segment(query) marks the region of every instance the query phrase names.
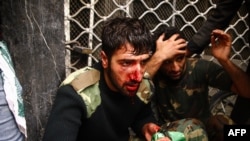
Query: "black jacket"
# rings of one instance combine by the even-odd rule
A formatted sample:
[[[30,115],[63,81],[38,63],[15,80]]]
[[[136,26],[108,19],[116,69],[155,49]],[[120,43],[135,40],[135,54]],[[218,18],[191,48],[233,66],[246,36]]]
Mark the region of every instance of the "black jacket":
[[[216,2],[217,7],[213,10],[211,15],[209,16],[205,22],[198,31],[192,38],[189,42],[188,44],[188,48],[191,52],[199,54],[203,51],[205,47],[207,47],[210,42],[210,37],[212,30],[217,29],[225,29],[230,23],[232,19],[239,9],[243,3],[244,0],[218,0],[217,4]],[[250,12],[250,0],[245,0],[245,3],[247,7],[248,13],[249,16]],[[250,25],[249,22],[249,17],[248,20],[248,26]],[[248,41],[250,41],[249,38]]]
[[[73,87],[69,84],[64,85],[60,87],[56,96],[50,116],[48,120],[44,136],[43,141],[128,141],[129,136],[129,132],[128,127],[132,127],[135,132],[140,135],[142,130],[142,126],[146,123],[151,122],[155,122],[152,113],[150,106],[150,103],[143,102],[140,98],[136,96],[132,98],[110,90],[106,84],[102,73],[100,73],[100,79],[97,86],[93,88],[96,90],[90,90],[90,96],[95,96],[89,99],[89,103],[85,101],[83,97],[88,95],[77,93]],[[87,113],[89,113],[87,106],[94,112],[88,117]],[[90,81],[89,79],[85,79],[85,81]]]

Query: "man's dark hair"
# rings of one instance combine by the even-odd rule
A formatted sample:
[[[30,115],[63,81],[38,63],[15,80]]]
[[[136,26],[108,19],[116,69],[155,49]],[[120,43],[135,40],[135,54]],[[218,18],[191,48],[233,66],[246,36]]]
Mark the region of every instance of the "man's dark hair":
[[[150,32],[150,31],[143,22],[136,18],[122,17],[124,18],[117,17],[115,18],[110,20],[105,23],[103,29],[101,38],[102,40],[102,49],[108,57],[111,57],[116,50],[120,49],[123,44],[130,43],[134,48],[134,53],[137,54],[149,53],[152,49],[153,42],[152,41],[152,36]]]
[[[164,33],[164,37],[163,40],[165,40],[169,39],[172,35],[177,34],[179,34],[179,38],[181,38],[186,39],[186,38],[183,33],[184,32],[182,32],[177,28],[176,27],[163,25],[164,26],[161,26],[153,32],[153,44],[154,42],[153,47],[154,52],[156,48],[156,42],[159,37]]]

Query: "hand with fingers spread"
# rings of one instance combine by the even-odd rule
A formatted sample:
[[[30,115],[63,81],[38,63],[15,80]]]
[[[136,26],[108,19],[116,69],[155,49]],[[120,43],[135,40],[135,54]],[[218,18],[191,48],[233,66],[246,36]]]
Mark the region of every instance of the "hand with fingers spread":
[[[159,54],[160,59],[164,61],[172,58],[176,55],[180,54],[184,54],[186,53],[185,49],[187,44],[185,39],[181,38],[179,38],[179,34],[175,34],[171,36],[168,40],[164,40],[164,32],[158,39],[156,42],[156,51],[155,53]]]
[[[250,84],[250,80],[246,73],[240,68],[233,63],[230,59],[230,54],[232,43],[232,38],[229,34],[224,32],[225,31],[218,29],[216,29],[212,31],[211,39],[212,49],[212,53],[214,57],[218,60],[220,64],[223,68],[230,76],[231,79],[233,83],[231,89],[234,93],[238,94],[243,97],[250,98],[250,90],[249,86]]]
[[[223,31],[223,30],[216,29],[212,31],[211,37],[212,53],[215,58],[219,61],[221,60],[225,61],[230,59],[230,54],[232,41],[231,36]]]
[[[186,44],[186,40],[183,38],[181,38],[179,34],[175,34],[171,35],[168,39],[168,35],[165,35],[164,31],[162,31],[162,32],[157,39],[156,37],[155,48],[156,50],[151,58],[147,64],[147,71],[152,79],[160,67],[164,62],[165,61],[170,60],[176,57],[177,56],[181,55],[185,56],[187,43]],[[153,66],[155,67],[150,67]],[[155,36],[157,36],[156,34]]]

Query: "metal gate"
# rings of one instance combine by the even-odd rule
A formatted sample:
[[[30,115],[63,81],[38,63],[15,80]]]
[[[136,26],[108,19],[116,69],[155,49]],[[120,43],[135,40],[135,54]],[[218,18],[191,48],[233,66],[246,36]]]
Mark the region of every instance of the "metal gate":
[[[100,34],[101,36],[102,25],[105,20],[116,16],[137,17],[145,22],[152,32],[154,31],[163,24],[177,27],[183,31],[188,40],[191,39],[192,35],[198,30],[211,12],[212,9],[216,7],[215,2],[217,0],[65,0],[65,38],[66,42],[65,45],[67,49],[66,58],[66,73],[67,75],[78,68],[98,62],[101,44]],[[231,59],[238,60],[241,67],[245,68],[250,58],[250,50],[247,38],[248,27],[246,22],[247,14],[247,7],[243,4],[241,8],[233,19],[230,25],[226,30],[233,34],[233,50]],[[205,50],[202,54],[202,56],[210,56],[206,59],[214,60],[210,55],[209,50]]]

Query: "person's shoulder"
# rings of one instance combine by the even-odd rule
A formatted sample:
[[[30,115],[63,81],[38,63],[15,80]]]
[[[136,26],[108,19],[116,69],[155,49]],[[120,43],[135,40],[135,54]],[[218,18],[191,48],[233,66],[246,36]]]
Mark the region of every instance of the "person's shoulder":
[[[70,84],[76,91],[83,89],[85,89],[87,87],[96,83],[100,80],[100,71],[94,68],[90,67],[87,66],[72,73],[62,82],[61,86],[64,85]]]
[[[188,65],[189,66],[191,66],[189,68],[201,70],[199,69],[205,69],[212,63],[210,62],[214,63],[213,62],[202,58],[191,58],[193,57],[187,59]]]
[[[145,72],[143,77],[142,82],[141,82],[137,92],[137,95],[140,99],[141,100],[145,103],[148,103],[150,100],[153,94],[154,86],[153,82],[150,78],[149,74],[146,72]]]
[[[87,113],[86,117],[89,118],[94,113],[96,109],[101,103],[101,99],[99,85],[100,75],[101,75],[99,70],[95,68],[91,67],[85,67],[83,68],[78,70],[72,73],[65,79],[61,85],[61,87],[63,87],[69,85],[74,89],[84,102],[86,106]]]
[[[101,103],[101,99],[99,86],[98,86],[100,78],[100,72],[99,70],[92,67],[85,67],[83,68],[78,70],[70,74],[63,82],[60,86],[62,92],[63,91],[67,90],[70,94],[72,91],[72,90],[76,92],[78,94],[76,95],[72,93],[73,95],[77,97],[80,96],[80,99],[82,99],[86,106],[87,114],[86,112],[86,117],[88,118],[94,113],[96,109]]]
[[[187,63],[194,67],[194,66],[198,65],[196,64],[203,60],[199,59],[201,58],[189,57],[191,58],[187,58]]]
[[[187,62],[194,63],[209,63],[212,61],[202,58],[191,57],[187,59],[189,61]]]

